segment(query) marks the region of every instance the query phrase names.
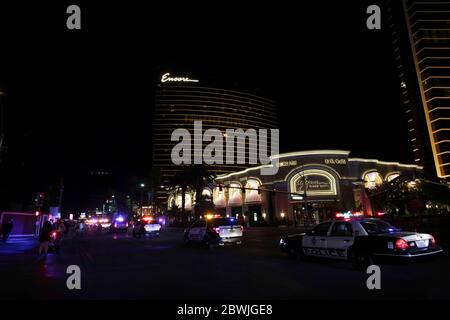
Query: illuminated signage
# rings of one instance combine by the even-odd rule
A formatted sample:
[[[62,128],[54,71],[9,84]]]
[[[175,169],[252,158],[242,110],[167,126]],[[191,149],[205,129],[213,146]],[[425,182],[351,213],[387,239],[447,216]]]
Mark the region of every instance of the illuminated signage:
[[[307,191],[316,191],[323,192],[332,191],[332,183],[329,178],[326,177],[321,175],[309,175],[306,180],[307,187]],[[304,185],[304,181],[303,179],[299,179],[296,183],[296,191],[299,193],[303,193],[305,190]]]
[[[341,159],[337,158],[338,159],[326,159],[324,160],[325,164],[346,164],[346,159],[342,159],[341,157]]]
[[[195,79],[191,79],[188,77],[170,77],[170,73],[166,73],[162,75],[161,80],[162,83],[169,82],[198,82],[200,81]]]
[[[295,160],[291,160],[289,161],[280,161],[278,164],[279,167],[297,166],[295,165],[297,165],[297,161]]]

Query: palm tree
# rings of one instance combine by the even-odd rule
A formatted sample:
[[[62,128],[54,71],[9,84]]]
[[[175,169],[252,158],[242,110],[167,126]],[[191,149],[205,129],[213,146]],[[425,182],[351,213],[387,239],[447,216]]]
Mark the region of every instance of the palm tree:
[[[183,218],[185,215],[185,196],[188,189],[195,190],[196,194],[195,200],[196,202],[196,207],[199,208],[199,205],[204,201],[202,195],[204,187],[210,183],[213,183],[215,180],[215,176],[210,170],[208,166],[201,164],[195,164],[197,165],[182,166],[180,171],[177,172],[170,180],[170,184],[176,191],[181,190],[181,197],[182,201],[181,206],[181,214]],[[200,214],[199,210],[196,210],[196,217],[199,218]]]
[[[215,174],[211,172],[209,166],[202,164],[196,165],[190,167],[189,171],[191,171],[190,176],[194,177],[192,186],[195,191],[196,195],[195,200],[195,213],[197,219],[202,215],[201,208],[201,204],[206,200],[203,196],[203,191],[206,186],[210,184],[215,182]]]
[[[184,220],[185,214],[185,196],[187,191],[188,185],[187,180],[187,173],[185,167],[180,171],[176,172],[175,175],[170,178],[169,185],[172,187],[170,188],[176,192],[174,193],[178,193],[178,191],[181,191],[181,215]]]

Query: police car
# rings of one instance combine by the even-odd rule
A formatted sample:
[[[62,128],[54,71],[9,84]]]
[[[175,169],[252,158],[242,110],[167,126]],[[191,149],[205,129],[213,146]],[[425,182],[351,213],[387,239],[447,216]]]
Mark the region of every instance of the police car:
[[[352,216],[344,219],[331,220],[317,225],[311,232],[291,235],[281,238],[279,243],[280,249],[291,257],[301,257],[308,256],[329,258],[350,261],[355,269],[364,270],[370,265],[388,260],[407,261],[436,256],[443,252],[442,248],[436,244],[434,237],[429,234],[402,231],[396,228],[389,223],[378,218]]]
[[[123,216],[117,216],[110,225],[110,231],[113,232],[118,232],[118,231],[122,232],[126,232],[128,229],[128,223]]]
[[[223,245],[228,244],[239,245],[242,243],[243,231],[243,227],[238,220],[232,217],[222,217],[219,215],[207,215],[205,219],[200,219],[196,221],[188,228],[184,232],[184,243],[188,246],[193,243],[200,243],[205,245],[210,248],[215,245]]]
[[[133,229],[133,236],[138,237],[148,235],[152,235],[159,236],[161,228],[161,219],[156,219],[155,217],[151,216],[146,216],[141,219],[134,224]]]

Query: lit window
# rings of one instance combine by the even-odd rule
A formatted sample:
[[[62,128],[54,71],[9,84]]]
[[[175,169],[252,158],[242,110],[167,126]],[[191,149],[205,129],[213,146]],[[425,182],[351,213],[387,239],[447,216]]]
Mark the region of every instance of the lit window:
[[[364,175],[364,179],[365,183],[364,182],[365,188],[372,189],[382,184],[383,180],[379,173],[375,171],[371,172],[370,172]]]

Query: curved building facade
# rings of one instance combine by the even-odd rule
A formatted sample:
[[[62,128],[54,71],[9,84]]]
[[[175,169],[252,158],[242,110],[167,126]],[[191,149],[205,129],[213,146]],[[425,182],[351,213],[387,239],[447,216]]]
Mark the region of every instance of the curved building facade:
[[[373,189],[385,182],[394,179],[400,175],[413,177],[422,172],[423,167],[417,165],[349,157],[350,152],[341,150],[313,150],[281,154],[276,156],[279,160],[279,169],[276,175],[260,175],[260,167],[255,167],[217,177],[217,182],[220,186],[212,190],[214,205],[219,212],[232,216],[246,214],[251,222],[280,220],[285,219],[298,222],[304,220],[305,204],[308,209],[308,214],[317,222],[331,218],[337,212],[352,210],[357,210],[373,216],[371,205],[366,192],[367,189]]]
[[[171,151],[178,141],[171,141],[172,132],[176,129],[181,128],[188,129],[193,136],[194,121],[202,121],[202,132],[212,128],[222,131],[224,135],[226,129],[269,129],[278,128],[276,105],[272,100],[252,94],[202,85],[201,81],[180,76],[176,76],[166,73],[161,78],[161,82],[157,85],[156,94],[154,124],[154,132],[153,167],[159,168],[162,181],[167,181],[179,170],[179,166],[172,163],[171,156]],[[237,171],[247,168],[248,164],[225,164],[215,164],[210,166],[212,172],[218,175]],[[158,197],[162,200],[164,196],[160,193]]]

